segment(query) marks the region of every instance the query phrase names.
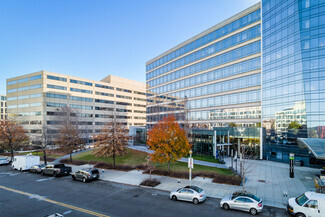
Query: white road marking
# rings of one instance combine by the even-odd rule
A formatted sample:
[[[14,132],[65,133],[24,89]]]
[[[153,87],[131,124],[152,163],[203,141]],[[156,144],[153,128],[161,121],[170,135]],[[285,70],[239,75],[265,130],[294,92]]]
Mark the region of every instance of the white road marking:
[[[39,179],[35,181],[39,182],[46,181],[54,179],[54,177],[50,177],[50,178]]]
[[[69,214],[73,211],[69,210],[65,212],[64,211],[63,215]]]

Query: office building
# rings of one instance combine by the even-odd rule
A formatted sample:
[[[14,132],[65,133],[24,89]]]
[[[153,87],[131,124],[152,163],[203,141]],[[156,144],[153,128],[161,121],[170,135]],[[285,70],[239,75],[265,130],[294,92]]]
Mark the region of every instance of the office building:
[[[47,126],[53,134],[57,133],[60,122],[60,115],[62,115],[62,108],[69,107],[78,118],[78,124],[81,135],[88,140],[94,134],[100,132],[104,125],[115,116],[119,122],[121,122],[128,126],[145,126],[146,122],[146,103],[145,84],[143,83],[111,75],[106,77],[100,81],[96,81],[72,76],[44,71],[33,73],[13,78],[7,79],[7,90],[8,118],[16,121],[22,124],[33,140],[40,137],[42,132],[43,126]]]
[[[6,96],[2,95],[0,95],[0,120],[2,120],[6,119],[7,113],[7,107]]]
[[[289,153],[296,153],[296,160],[302,161],[305,165],[314,166],[320,163],[310,149],[313,144],[301,144],[299,138],[324,138],[325,106],[325,75],[324,71],[325,63],[325,0],[295,0],[264,0],[195,36],[154,58],[146,63],[146,71],[148,102],[147,109],[147,127],[151,128],[157,121],[170,114],[174,114],[181,125],[188,121],[191,130],[190,137],[195,152],[204,154],[217,155],[217,149],[230,153],[232,149],[238,150],[243,145],[253,150],[260,158],[284,162],[289,161]]]

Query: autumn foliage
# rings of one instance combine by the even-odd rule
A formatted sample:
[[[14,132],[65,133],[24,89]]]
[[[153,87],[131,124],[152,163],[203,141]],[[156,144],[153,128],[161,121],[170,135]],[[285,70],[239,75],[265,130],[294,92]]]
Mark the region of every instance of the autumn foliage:
[[[10,149],[11,159],[12,161],[14,153],[14,149],[18,148],[18,147],[23,145],[23,144],[28,142],[28,136],[26,135],[26,131],[24,130],[22,126],[13,121],[6,120],[2,120],[1,122],[0,120],[0,145],[6,149]]]
[[[168,171],[170,174],[170,162],[174,162],[178,160],[187,155],[191,147],[186,136],[185,132],[179,125],[176,121],[174,116],[170,115],[157,123],[148,133],[147,144],[151,150],[155,151],[151,156],[152,161],[162,163],[168,163]]]

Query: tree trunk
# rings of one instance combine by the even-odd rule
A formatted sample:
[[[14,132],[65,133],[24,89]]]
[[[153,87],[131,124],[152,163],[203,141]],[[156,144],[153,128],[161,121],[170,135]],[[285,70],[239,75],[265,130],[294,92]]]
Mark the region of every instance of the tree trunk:
[[[44,150],[43,148],[43,154],[44,164],[47,165],[46,152],[45,148]]]
[[[13,161],[14,152],[13,154],[13,146],[11,142],[10,143],[9,147],[10,146],[11,162]]]
[[[115,168],[115,152],[114,150],[113,157],[113,165]]]
[[[170,161],[168,161],[168,173],[170,176]]]
[[[72,153],[70,153],[70,162],[72,162]]]

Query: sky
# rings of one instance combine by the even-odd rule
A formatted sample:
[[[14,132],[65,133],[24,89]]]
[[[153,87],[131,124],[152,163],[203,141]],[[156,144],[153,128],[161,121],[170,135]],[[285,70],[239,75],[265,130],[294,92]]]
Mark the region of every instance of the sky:
[[[100,80],[110,74],[139,81],[145,82],[145,63],[155,57],[175,46],[258,2],[257,0],[125,0],[0,0],[0,94],[6,94],[6,79],[43,70],[96,80]]]

